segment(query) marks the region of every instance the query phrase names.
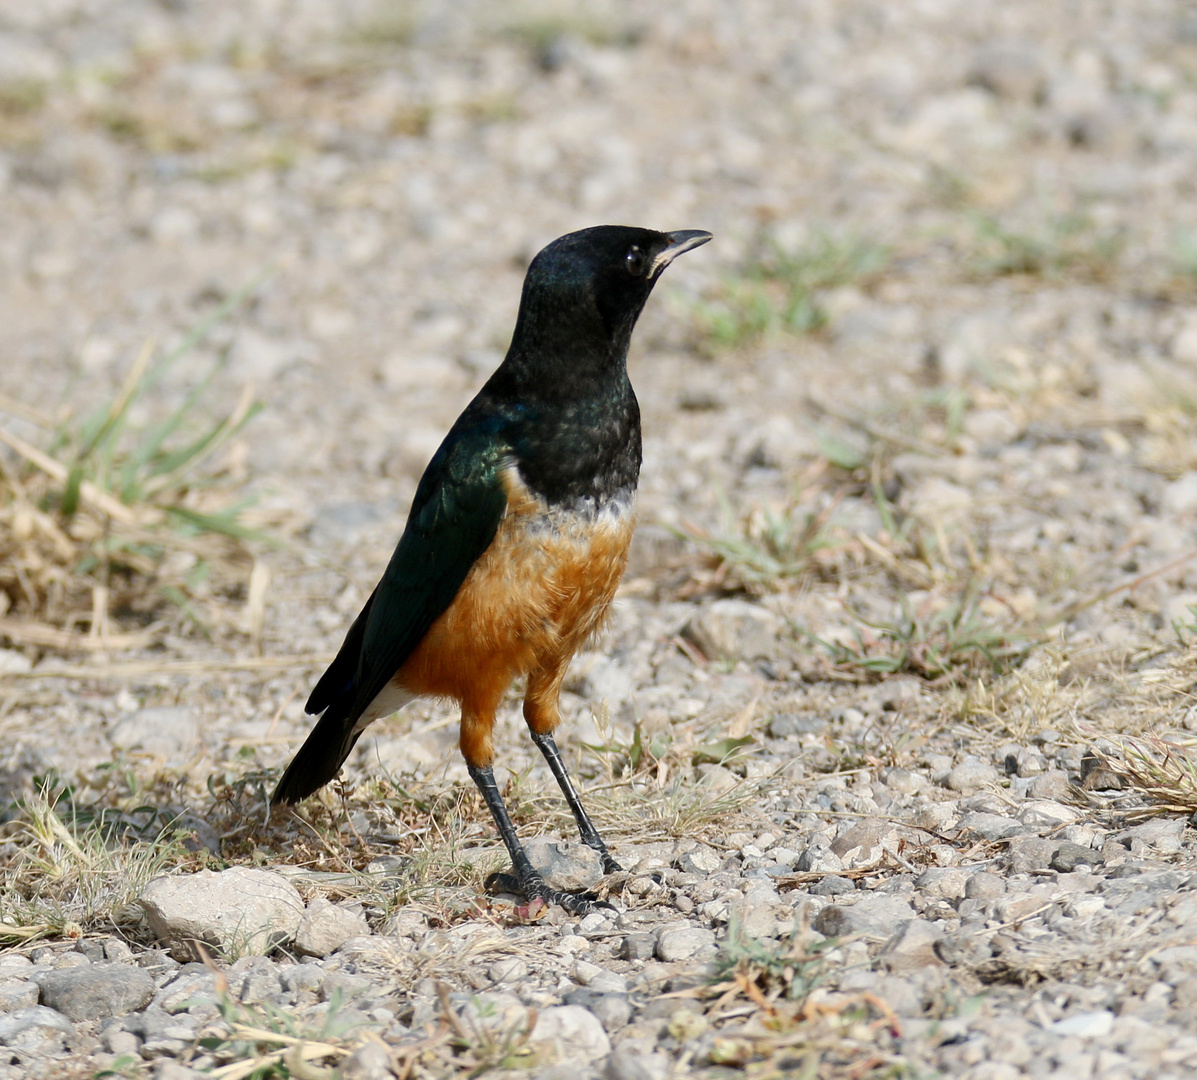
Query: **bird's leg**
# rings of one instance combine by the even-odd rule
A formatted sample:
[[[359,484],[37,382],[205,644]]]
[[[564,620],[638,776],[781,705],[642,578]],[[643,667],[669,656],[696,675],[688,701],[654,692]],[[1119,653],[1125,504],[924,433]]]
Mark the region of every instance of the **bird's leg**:
[[[622,868],[611,855],[585,810],[564,764],[551,732],[538,733],[534,730],[530,732],[532,739],[544,756],[560,787],[576,821],[581,839],[585,844],[598,852],[601,857],[604,873],[608,874],[620,872]]]
[[[549,888],[541,875],[532,865],[518,837],[494,778],[492,767],[468,765],[468,771],[485,800],[511,858],[520,890],[529,901],[539,898],[546,904],[555,903],[573,913],[585,915],[592,910],[593,904],[584,898]]]
[[[622,869],[611,855],[585,810],[569,776],[552,734],[560,720],[559,700],[560,688],[569,664],[570,654],[564,653],[529,675],[523,711],[532,738],[544,757],[555,777],[576,821],[582,842],[600,854],[604,873],[617,873]]]

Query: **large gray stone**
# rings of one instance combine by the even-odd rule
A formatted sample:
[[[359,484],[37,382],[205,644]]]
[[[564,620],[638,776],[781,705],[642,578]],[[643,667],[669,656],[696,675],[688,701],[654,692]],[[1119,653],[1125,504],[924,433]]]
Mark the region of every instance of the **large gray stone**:
[[[887,969],[894,972],[916,970],[921,968],[942,966],[942,962],[935,951],[935,946],[943,937],[941,925],[920,919],[912,919],[886,943],[881,955],[882,961]]]
[[[0,675],[22,673],[30,671],[32,667],[32,661],[22,653],[8,649],[0,649]]]
[[[3,32],[0,36],[0,92],[8,98],[18,102],[27,94],[30,101],[36,100],[46,87],[59,77],[62,65],[57,55],[31,35],[25,37]],[[14,20],[14,25],[20,24]]]
[[[979,871],[972,874],[967,881],[964,894],[966,898],[986,901],[996,899],[1006,893],[1006,882],[1000,875],[984,871]]]
[[[611,1050],[610,1040],[599,1019],[587,1009],[578,1005],[561,1005],[541,1010],[528,1040],[530,1045],[550,1048],[553,1056],[558,1062],[576,1061],[589,1066],[605,1057]]]
[[[845,869],[856,869],[870,867],[880,862],[885,855],[884,841],[895,829],[886,821],[871,821],[865,820],[853,825],[831,843],[829,850],[840,859]]]
[[[816,872],[830,874],[835,874],[845,869],[843,862],[837,855],[828,848],[812,845],[803,851],[794,865],[796,870],[800,872]]]
[[[915,917],[910,903],[900,897],[888,894],[876,893],[863,897],[851,906],[831,904],[821,910],[814,920],[814,927],[818,932],[830,937],[842,937],[853,934],[876,938],[888,938],[901,928],[903,923]]]
[[[997,96],[1029,105],[1037,102],[1044,94],[1047,83],[1047,67],[1037,46],[1029,42],[1019,40],[1003,39],[985,42],[974,53],[970,67],[969,80]]]
[[[685,926],[669,928],[661,931],[656,941],[656,956],[664,962],[674,962],[687,959],[714,945],[715,937],[713,931],[699,927]]]
[[[985,762],[974,760],[967,760],[951,769],[946,779],[946,785],[949,789],[966,794],[979,790],[997,782],[999,774],[993,766]]]
[[[660,1052],[645,1053],[621,1048],[612,1052],[605,1062],[602,1074],[603,1080],[664,1080],[669,1074],[672,1059]]]
[[[776,889],[768,882],[762,882],[748,889],[744,896],[732,900],[729,906],[729,914],[737,923],[742,933],[754,938],[768,938],[778,936],[779,922],[792,917],[793,910],[788,903],[782,903]]]
[[[138,898],[146,913],[151,931],[180,958],[191,958],[191,941],[197,939],[215,947],[227,957],[267,953],[296,936],[304,910],[303,900],[293,885],[280,875],[258,868],[234,867],[221,872],[203,871],[190,875],[154,878]]]
[[[48,1043],[61,1042],[62,1035],[73,1035],[75,1029],[68,1017],[49,1007],[37,1005],[0,1017],[0,1045],[31,1049]]]
[[[526,841],[524,846],[533,867],[540,872],[549,888],[567,891],[585,890],[593,886],[604,876],[601,858],[597,851],[578,841],[556,841],[541,837]]]
[[[1008,849],[1007,861],[1011,872],[1018,874],[1045,869],[1050,865],[1059,845],[1056,841],[1035,836],[1021,836],[1012,839]]]
[[[154,996],[152,1004],[168,1013],[173,1013],[187,1008],[189,1004],[201,1002],[215,1004],[218,998],[216,975],[208,970],[195,970],[195,967],[182,969],[179,975],[160,988]]]
[[[711,660],[731,659],[770,659],[777,654],[784,626],[780,618],[759,605],[736,599],[725,599],[717,601],[694,616],[683,629],[683,635],[695,644]]]
[[[677,855],[674,859],[674,865],[684,873],[698,874],[703,876],[717,872],[723,865],[724,859],[721,853],[710,847],[699,843]]]
[[[916,880],[916,886],[927,897],[952,901],[958,900],[964,896],[968,881],[974,871],[963,867],[931,867],[921,873]]]
[[[1071,1015],[1051,1025],[1051,1030],[1058,1035],[1068,1035],[1083,1038],[1100,1038],[1108,1035],[1113,1031],[1115,1015],[1107,1009]]]
[[[1180,842],[1185,823],[1183,819],[1158,817],[1144,822],[1118,834],[1116,839],[1129,846],[1133,853],[1148,848],[1153,848],[1155,853],[1170,854],[1180,850]]]
[[[983,839],[993,841],[1009,836],[1020,830],[1023,826],[1018,821],[1001,815],[979,812],[971,812],[963,815],[957,825],[960,830],[974,833]]]
[[[1025,825],[1055,828],[1075,822],[1082,816],[1078,811],[1053,800],[1043,799],[1035,799],[1027,802],[1019,811],[1019,821]]]
[[[390,1067],[390,1051],[381,1041],[371,1040],[365,1042],[340,1064],[337,1073],[339,1080],[390,1080],[394,1075]]]
[[[103,962],[87,966],[51,971],[35,978],[41,989],[41,1002],[75,1021],[91,1020],[123,1015],[144,1007],[155,993],[154,979],[142,968],[114,962]]]
[[[335,951],[351,938],[369,935],[369,927],[361,915],[336,905],[323,898],[316,898],[310,903],[301,920],[295,938],[295,949],[299,954],[323,957]]]
[[[40,996],[40,988],[35,982],[19,979],[11,979],[0,982],[0,1012],[7,1013],[37,1004]]]

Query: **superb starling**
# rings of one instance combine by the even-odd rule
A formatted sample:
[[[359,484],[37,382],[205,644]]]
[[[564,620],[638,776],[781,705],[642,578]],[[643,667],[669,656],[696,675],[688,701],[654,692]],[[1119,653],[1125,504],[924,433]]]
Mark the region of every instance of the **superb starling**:
[[[549,889],[521,846],[493,776],[492,729],[497,708],[514,679],[526,677],[523,712],[531,734],[563,790],[584,842],[599,853],[606,873],[620,869],[584,810],[554,741],[561,686],[572,656],[600,628],[625,568],[634,525],[634,504],[641,459],[640,413],[625,365],[632,331],[652,288],[672,259],[712,239],[707,231],[660,232],[624,226],[598,226],[559,237],[534,257],[526,276],[514,334],[505,359],[457,420],[422,475],[401,539],[383,575],[305,706],[321,718],[282,776],[273,800],[293,804],[332,780],[366,726],[422,695],[454,699],[460,706],[460,748],[513,861],[518,883],[525,896],[584,913],[590,905],[586,898]]]

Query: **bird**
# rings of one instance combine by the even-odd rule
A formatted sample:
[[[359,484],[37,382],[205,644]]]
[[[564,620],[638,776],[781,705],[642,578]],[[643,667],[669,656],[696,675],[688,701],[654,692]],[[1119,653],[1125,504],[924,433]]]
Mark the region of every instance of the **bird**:
[[[585,915],[593,906],[589,898],[549,888],[521,845],[494,776],[493,728],[497,708],[515,679],[527,680],[522,709],[532,740],[551,769],[576,822],[581,840],[599,854],[605,875],[621,870],[585,811],[553,737],[561,718],[559,695],[572,655],[600,629],[627,564],[642,455],[640,412],[625,363],[633,329],[657,280],[675,258],[713,239],[706,230],[664,232],[606,224],[566,234],[545,246],[528,266],[511,342],[504,359],[452,426],[421,477],[398,545],[378,583],[306,703],[306,713],[320,717],[277,783],[271,803],[294,804],[332,780],[367,726],[421,696],[453,700],[460,708],[459,748],[512,861],[515,883],[526,899]]]

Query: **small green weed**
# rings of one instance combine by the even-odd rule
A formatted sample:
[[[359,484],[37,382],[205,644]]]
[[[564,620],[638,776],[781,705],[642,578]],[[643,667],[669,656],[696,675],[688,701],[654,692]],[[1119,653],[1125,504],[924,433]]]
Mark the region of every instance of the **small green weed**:
[[[716,971],[703,996],[717,999],[716,1008],[744,998],[753,1009],[752,1019],[742,1027],[712,1031],[706,1050],[706,1062],[715,1069],[702,1075],[729,1076],[732,1068],[752,1076],[851,1077],[857,1080],[907,1075],[905,1062],[897,1053],[901,1027],[887,1004],[871,992],[843,996],[834,1004],[812,1001],[812,995],[831,972],[839,943],[836,939],[815,940],[809,929],[809,911],[803,908],[787,941],[760,940],[744,933],[735,920],[729,921],[728,936],[715,962]],[[698,1032],[706,1030],[705,1017],[690,1017],[682,1027]],[[737,1013],[746,1006],[737,1002]]]
[[[715,970],[712,981],[716,988],[733,986],[738,983],[745,989],[753,986],[765,1000],[778,999],[801,1003],[823,980],[827,969],[826,953],[839,946],[838,939],[828,938],[812,942],[808,926],[796,925],[789,938],[779,941],[760,939],[747,934],[734,916],[729,920],[727,936],[715,960]]]
[[[808,334],[826,326],[830,318],[820,296],[824,290],[864,282],[879,276],[889,259],[888,250],[862,237],[818,233],[808,244],[789,252],[770,235],[761,240],[758,253],[738,276],[726,278],[715,296],[694,306],[694,314],[704,341],[718,348],[733,348],[774,332]]]
[[[1173,276],[1187,282],[1190,286],[1197,277],[1197,233],[1191,230],[1183,229],[1178,231],[1170,247],[1169,260]]]
[[[606,740],[599,744],[582,743],[583,747],[603,760],[611,777],[627,774],[632,775],[655,772],[660,762],[664,760],[674,742],[670,731],[662,729],[648,733],[638,717],[634,723],[631,739],[625,742],[610,728],[605,704],[595,711],[596,727]]]
[[[256,281],[229,298],[155,363],[152,345],[144,347],[114,397],[85,415],[58,422],[44,451],[0,427],[0,440],[19,455],[25,467],[0,469],[0,609],[40,623],[29,640],[62,648],[121,646],[122,635],[108,633],[111,610],[146,624],[173,605],[182,620],[207,629],[193,602],[199,597],[242,592],[253,559],[245,545],[250,540],[274,542],[246,521],[247,500],[236,493],[244,478],[237,465],[212,460],[260,409],[247,385],[231,410],[212,409],[207,401],[227,363],[221,354],[201,372],[179,404],[162,419],[140,422],[134,405],[250,297]],[[90,626],[89,641],[69,630],[80,623]]]
[[[23,80],[18,77],[8,81],[0,91],[0,115],[21,116],[38,111],[44,104],[48,96],[48,88],[44,83],[34,80]]]
[[[1177,639],[1178,643],[1183,646],[1192,642],[1197,635],[1197,604],[1186,604],[1187,615],[1172,620],[1171,628]]]
[[[968,216],[974,232],[972,262],[976,273],[985,277],[1015,275],[1051,277],[1070,276],[1102,281],[1112,274],[1123,240],[1116,234],[1098,231],[1091,218],[1082,213],[1073,212],[1050,217],[1041,228],[1031,231],[1013,228],[991,215],[971,212]]]
[[[381,0],[367,17],[352,27],[348,34],[349,43],[383,49],[402,48],[411,45],[418,29],[417,7],[408,0]]]
[[[130,428],[130,407],[247,300],[259,284],[257,280],[229,298],[151,368],[152,347],[144,348],[114,399],[79,421],[61,425],[50,448],[51,455],[68,465],[62,489],[47,496],[67,520],[79,510],[83,483],[90,481],[98,489],[116,497],[124,506],[154,508],[172,517],[176,524],[242,538],[253,533],[237,521],[243,507],[236,505],[220,513],[205,513],[190,504],[187,497],[195,489],[210,487],[214,479],[200,468],[260,410],[247,386],[233,410],[206,425],[198,419],[204,397],[228,360],[223,353],[194,385],[174,412],[158,423],[142,428]]]
[[[94,1073],[94,1080],[108,1080],[108,1078],[118,1078],[118,1080],[137,1080],[148,1075],[146,1062],[138,1054],[121,1054],[112,1060],[108,1066]]]
[[[202,1037],[200,1047],[222,1063],[207,1074],[219,1080],[267,1080],[271,1078],[305,1080],[314,1077],[333,1078],[333,1070],[316,1065],[322,1061],[338,1061],[350,1053],[349,1044],[353,1035],[363,1024],[360,1015],[342,1015],[343,999],[339,989],[334,991],[319,1023],[306,1022],[289,1012],[264,1002],[258,1005],[247,1005],[233,998],[222,976],[218,982],[218,1006],[224,1030]]]
[[[14,850],[0,872],[0,938],[18,942],[39,937],[78,937],[87,932],[137,921],[141,914],[134,901],[151,878],[191,858],[184,845],[188,834],[169,825],[148,829],[138,818],[154,819],[153,808],[136,808],[128,813],[98,811],[75,803],[70,790],[51,779],[41,781],[35,793],[15,803],[13,817],[2,827]]]
[[[1140,738],[1116,737],[1117,754],[1101,750],[1091,750],[1104,771],[1117,777],[1123,788],[1139,796],[1145,805],[1132,808],[1131,815],[1137,819],[1168,813],[1190,816],[1197,811],[1197,755],[1192,737],[1174,736],[1166,739],[1154,733]]]
[[[537,1015],[533,1012],[526,1012],[514,1023],[502,1015],[494,1003],[474,998],[467,1009],[456,1011],[449,998],[449,987],[438,981],[437,988],[442,1008],[442,1014],[453,1033],[450,1044],[457,1053],[468,1055],[469,1063],[473,1065],[467,1075],[475,1078],[493,1070],[527,1069],[537,1064],[537,1050],[528,1043]]]
[[[784,589],[813,567],[820,553],[836,547],[839,542],[833,534],[830,523],[837,504],[833,501],[817,511],[804,503],[800,496],[794,496],[780,511],[764,507],[754,507],[738,521],[726,497],[721,498],[723,523],[719,532],[711,533],[693,526],[677,530],[677,535],[696,544],[711,556],[716,579],[714,583],[720,590],[760,595]]]
[[[978,594],[967,586],[960,599],[935,608],[928,614],[916,610],[906,593],[900,596],[901,616],[893,621],[871,620],[853,612],[856,624],[850,628],[851,641],[831,640],[812,635],[812,639],[829,653],[836,666],[842,670],[882,676],[909,672],[932,681],[957,682],[985,669],[995,675],[1007,671],[1021,661],[1033,643],[1029,637],[994,624],[981,613]]]
[[[553,50],[562,39],[575,38],[596,46],[624,46],[634,44],[642,32],[636,26],[622,23],[581,6],[536,4],[520,11],[518,4],[498,27],[499,36],[522,44],[534,54],[543,67],[550,68],[554,66]]]

